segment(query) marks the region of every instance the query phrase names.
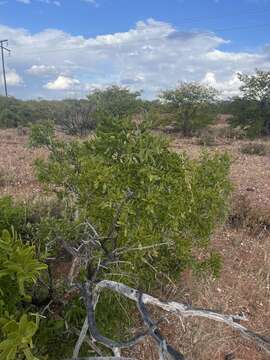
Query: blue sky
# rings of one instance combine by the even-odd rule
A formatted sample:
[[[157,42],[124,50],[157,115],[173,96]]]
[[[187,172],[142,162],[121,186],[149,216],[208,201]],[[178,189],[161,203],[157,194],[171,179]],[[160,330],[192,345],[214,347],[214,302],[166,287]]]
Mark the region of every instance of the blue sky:
[[[200,81],[215,86],[227,96],[236,94],[239,85],[236,75],[237,71],[252,72],[255,67],[270,68],[270,1],[266,0],[97,0],[0,0],[0,38],[8,38],[12,54],[7,60],[9,91],[12,95],[24,98],[38,97],[53,98],[62,98],[72,96],[80,97],[97,87],[102,87],[115,83],[144,91],[146,97],[153,97],[163,88],[175,86],[178,81]]]

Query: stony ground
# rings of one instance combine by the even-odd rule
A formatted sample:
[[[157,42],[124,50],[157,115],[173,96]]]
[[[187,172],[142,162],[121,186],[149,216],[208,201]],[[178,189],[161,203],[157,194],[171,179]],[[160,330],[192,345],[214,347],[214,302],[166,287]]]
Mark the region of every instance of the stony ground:
[[[262,156],[243,155],[240,151],[241,146],[247,141],[235,141],[231,143],[225,139],[217,141],[216,145],[208,148],[209,151],[229,151],[233,160],[231,171],[231,178],[234,184],[233,207],[236,213],[252,213],[248,222],[258,223],[258,218],[262,220],[258,226],[252,226],[242,223],[234,227],[228,224],[219,229],[213,237],[213,247],[219,250],[223,258],[223,269],[219,279],[196,279],[190,274],[184,274],[175,288],[171,290],[170,297],[175,300],[188,302],[195,306],[215,309],[227,313],[234,313],[244,312],[249,318],[248,326],[263,335],[270,337],[270,234],[269,230],[270,218],[270,155]],[[222,325],[204,320],[186,320],[175,318],[171,318],[161,326],[170,343],[186,354],[188,360],[222,360],[226,359],[249,360],[265,360],[269,358],[259,349],[251,343],[243,340],[234,332]],[[26,199],[38,196],[41,192],[41,187],[35,179],[32,163],[37,157],[45,157],[46,153],[42,150],[32,150],[27,147],[27,136],[20,136],[13,130],[0,131],[0,195],[13,195],[19,199]],[[172,148],[176,151],[186,151],[191,157],[197,157],[202,149],[197,139],[181,139],[176,136],[172,136]],[[133,350],[133,354],[139,359],[153,360],[158,359],[150,340]],[[270,141],[263,141],[270,149]]]

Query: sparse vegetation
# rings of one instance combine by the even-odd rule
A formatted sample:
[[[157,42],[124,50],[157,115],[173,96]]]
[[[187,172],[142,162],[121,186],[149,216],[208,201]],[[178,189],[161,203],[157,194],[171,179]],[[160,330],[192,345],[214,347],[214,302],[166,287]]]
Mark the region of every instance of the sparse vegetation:
[[[268,147],[265,144],[252,142],[251,143],[245,144],[241,147],[241,151],[243,154],[252,155],[263,156],[267,155],[268,151]]]
[[[267,299],[269,295],[268,256],[267,239],[270,227],[267,186],[269,172],[267,167],[268,141],[247,143],[244,137],[256,128],[254,122],[239,124],[234,116],[235,128],[229,127],[227,122],[214,123],[217,105],[229,108],[237,103],[228,101],[221,105],[216,103],[216,94],[213,89],[195,84],[183,83],[175,90],[162,92],[161,101],[142,101],[139,93],[115,86],[92,93],[87,100],[67,100],[60,102],[22,102],[8,98],[13,110],[0,110],[3,127],[18,127],[16,132],[2,130],[6,155],[16,146],[12,160],[3,158],[4,169],[0,175],[0,193],[4,194],[21,192],[24,200],[27,185],[18,169],[36,158],[35,167],[37,178],[27,173],[32,189],[38,188],[37,194],[42,191],[45,197],[23,201],[7,196],[0,198],[0,282],[0,359],[62,360],[72,356],[111,355],[111,349],[126,347],[122,340],[133,336],[142,319],[149,331],[150,312],[143,301],[146,292],[166,298],[179,299],[203,309],[213,308],[234,313],[252,311],[251,329],[269,328],[269,319],[261,315],[263,306],[266,314],[270,311]],[[217,331],[206,322],[183,321],[181,327],[186,330],[172,340],[178,345],[173,349],[158,330],[158,347],[168,344],[165,351],[204,360],[206,351],[202,350],[198,339],[202,339],[208,350],[216,346],[217,334],[224,331],[220,326]],[[249,344],[251,352],[245,351],[239,340],[225,331],[226,336],[220,347],[220,358],[235,353],[243,358],[261,360],[267,358],[255,356],[259,350]],[[246,101],[258,110],[261,99],[250,100],[259,87],[266,88],[268,76],[258,71],[254,76],[241,76],[244,83],[242,104]],[[169,324],[157,319],[158,329],[163,327],[170,341],[177,333],[175,316],[170,316]],[[30,147],[26,147],[25,118],[17,116],[25,105],[28,109],[24,116],[31,114]],[[79,348],[75,346],[82,327],[87,325],[95,341],[93,345],[89,336]],[[175,133],[169,135],[172,141],[159,135],[165,124],[182,131],[184,138]],[[250,331],[243,333],[270,351],[270,347],[267,337],[263,338]],[[230,322],[219,313],[219,318],[236,330],[243,316],[232,316]],[[155,359],[155,355],[147,351],[147,343],[138,348],[139,358]],[[267,124],[260,121],[259,135],[267,135]],[[182,315],[195,309],[180,303]],[[235,194],[231,200],[230,170]],[[164,303],[150,297],[153,304],[163,307]],[[96,306],[95,297],[103,288],[102,294]],[[202,309],[205,318],[211,319],[211,313]],[[81,139],[73,136],[86,136],[92,130],[93,136]],[[87,321],[86,316],[95,316],[96,322]],[[132,348],[128,352],[133,357],[137,350]],[[260,117],[267,116],[267,105]],[[62,135],[62,130],[72,136]],[[99,336],[99,331],[108,338]]]

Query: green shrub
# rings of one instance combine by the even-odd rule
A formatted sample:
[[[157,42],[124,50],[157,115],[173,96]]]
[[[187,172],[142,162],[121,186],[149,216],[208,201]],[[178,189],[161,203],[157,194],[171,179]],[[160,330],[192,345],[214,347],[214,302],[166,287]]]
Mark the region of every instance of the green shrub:
[[[38,161],[37,166],[39,180],[56,191],[61,198],[69,199],[70,204],[79,210],[80,216],[75,220],[65,219],[67,225],[62,224],[59,229],[68,236],[64,229],[78,228],[78,224],[90,218],[100,233],[105,234],[109,232],[111,223],[116,215],[118,204],[122,202],[127,193],[131,194],[130,198],[123,206],[122,212],[117,224],[116,235],[120,247],[132,242],[134,247],[146,249],[124,256],[123,272],[136,274],[135,284],[144,287],[151,287],[156,275],[154,270],[175,277],[188,266],[197,261],[192,254],[192,248],[204,246],[217,223],[224,218],[230,187],[228,179],[229,161],[227,154],[210,156],[204,153],[199,161],[190,161],[185,154],[176,154],[170,151],[168,143],[161,138],[152,135],[144,125],[138,126],[128,120],[115,120],[109,119],[100,125],[95,138],[83,142],[57,143],[48,161]],[[74,241],[82,235],[77,229],[71,237]]]
[[[236,97],[231,103],[231,111],[234,116],[230,120],[231,125],[236,127],[240,126],[250,138],[254,138],[257,136],[270,135],[270,71],[263,71],[257,69],[255,73],[251,75],[243,74],[237,74],[242,83],[240,87],[241,95],[240,97]]]
[[[169,117],[175,126],[182,132],[184,136],[192,136],[199,130],[203,129],[214,121],[216,116],[215,105],[217,93],[215,89],[196,83],[186,83],[182,83],[175,89],[163,91],[160,97],[161,102],[166,106],[167,111],[171,116]]]
[[[48,267],[35,259],[35,248],[23,243],[13,230],[12,234],[7,231],[3,231],[0,240],[0,310],[0,360],[12,360],[19,359],[23,355],[30,360],[37,360],[32,353],[33,344],[32,339],[38,328],[39,318],[36,314],[36,321],[29,320],[30,316],[21,305],[22,300],[29,301],[31,298],[27,288],[35,283],[41,271]]]
[[[0,232],[1,234],[3,230],[7,229],[11,229],[13,226],[15,230],[21,232],[22,229],[26,223],[26,215],[24,206],[20,204],[15,204],[11,197],[2,197],[4,198],[0,198]]]
[[[126,88],[114,85],[103,90],[97,89],[87,97],[91,105],[96,108],[97,118],[101,119],[105,117],[113,117],[120,118],[124,117],[131,116],[139,112],[144,105],[140,99],[141,92],[133,92]]]
[[[268,147],[264,144],[256,143],[251,142],[242,146],[241,149],[240,149],[243,154],[252,155],[263,156],[267,155],[268,151]]]
[[[38,254],[48,254],[56,259],[54,265],[50,267],[51,279],[43,277],[43,282],[53,285],[52,298],[57,308],[56,321],[55,314],[46,313],[47,318],[41,321],[39,329],[34,338],[36,353],[54,360],[69,356],[76,339],[72,329],[81,327],[86,313],[78,292],[65,298],[66,282],[60,258],[63,254],[63,241],[75,248],[83,241],[89,241],[89,221],[102,239],[110,239],[105,246],[109,252],[116,247],[123,250],[119,260],[106,266],[100,271],[98,279],[113,279],[149,291],[178,279],[183,270],[190,268],[202,274],[211,272],[217,276],[220,266],[220,257],[208,249],[209,239],[217,224],[225,219],[227,212],[230,184],[228,177],[230,161],[228,155],[203,153],[199,160],[191,160],[185,155],[172,152],[166,139],[153,135],[146,123],[136,124],[130,120],[106,119],[99,126],[95,137],[87,140],[70,142],[56,141],[52,133],[42,126],[34,127],[31,136],[32,145],[45,146],[50,149],[49,159],[37,161],[36,166],[39,180],[50,190],[58,194],[58,201],[44,207],[38,203],[27,205],[25,232],[35,246]],[[133,308],[130,302],[105,292],[102,296],[96,312],[97,321],[104,334],[115,337],[125,337],[134,320]],[[87,268],[80,271],[77,280],[82,282],[106,256],[94,245],[91,249],[91,262]],[[35,296],[40,300],[43,290],[35,286]],[[202,260],[196,256],[196,248],[204,255]],[[87,351],[83,349],[81,355],[87,355]],[[65,340],[60,342],[64,332]]]

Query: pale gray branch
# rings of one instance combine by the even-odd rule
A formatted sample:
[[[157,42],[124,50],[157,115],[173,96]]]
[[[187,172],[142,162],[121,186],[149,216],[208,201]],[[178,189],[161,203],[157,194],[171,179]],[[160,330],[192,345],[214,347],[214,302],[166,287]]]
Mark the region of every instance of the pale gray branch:
[[[226,315],[213,311],[205,309],[197,309],[181,303],[175,302],[163,302],[153,296],[146,294],[141,294],[139,291],[120,283],[108,280],[103,280],[96,285],[96,291],[106,288],[118,293],[138,303],[140,298],[143,304],[147,304],[154,305],[164,310],[164,311],[174,313],[183,317],[198,317],[205,318],[226,324],[233,329],[237,331],[245,338],[253,341],[269,354],[270,354],[270,339],[262,336],[248,329],[239,323],[241,321],[247,321],[248,319],[243,315]]]

